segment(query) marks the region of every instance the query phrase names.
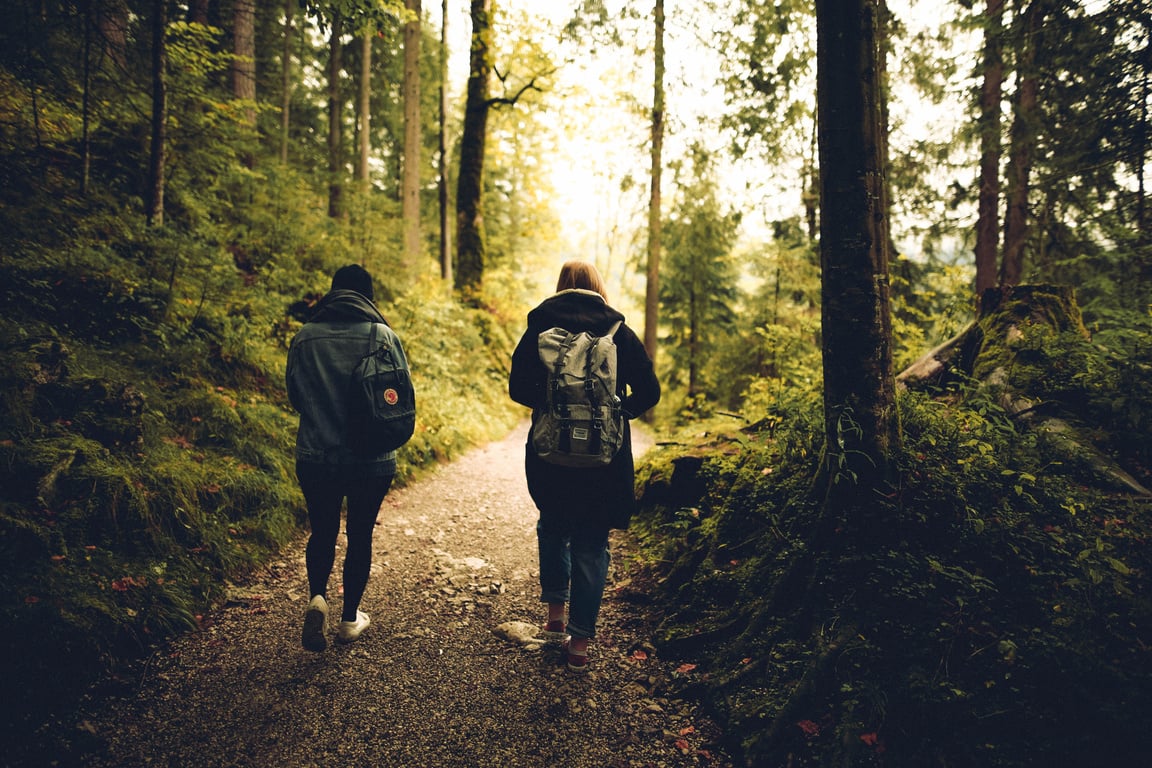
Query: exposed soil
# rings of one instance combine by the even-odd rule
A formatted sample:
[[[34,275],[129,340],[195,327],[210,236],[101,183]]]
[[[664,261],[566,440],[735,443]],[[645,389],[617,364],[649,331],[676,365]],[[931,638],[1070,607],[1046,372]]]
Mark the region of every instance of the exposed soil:
[[[92,698],[77,722],[57,724],[53,733],[40,733],[61,750],[55,759],[41,752],[36,764],[107,766],[362,766],[622,768],[626,766],[731,766],[731,762],[715,744],[718,731],[692,704],[669,696],[675,678],[693,674],[683,660],[660,659],[648,641],[650,607],[641,573],[627,553],[628,534],[613,533],[613,565],[589,672],[579,677],[563,668],[559,647],[506,639],[493,630],[511,620],[540,626],[545,612],[538,599],[534,509],[523,480],[524,424],[503,440],[480,448],[386,498],[376,529],[373,573],[362,605],[373,621],[359,641],[314,654],[301,648],[300,631],[307,595],[302,542],[249,583],[235,588],[227,606],[204,619],[202,630],[179,639]],[[338,620],[340,552],[331,584],[331,630]],[[646,439],[637,431],[636,450],[641,453]]]

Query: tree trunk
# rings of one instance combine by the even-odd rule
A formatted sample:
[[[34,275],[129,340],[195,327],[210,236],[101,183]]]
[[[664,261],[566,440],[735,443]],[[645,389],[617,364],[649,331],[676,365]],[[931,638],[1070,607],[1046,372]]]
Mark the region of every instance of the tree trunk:
[[[976,277],[975,282],[976,295],[981,296],[997,283],[997,253],[999,241],[999,218],[1001,133],[1001,107],[1003,72],[1002,45],[1001,39],[1002,31],[1003,0],[986,0],[984,43],[983,78],[979,127],[981,150],[978,207],[975,250]]]
[[[231,68],[233,94],[236,99],[254,104],[256,96],[255,57],[255,7],[254,0],[233,0],[233,49],[234,55]],[[255,126],[255,110],[253,105],[244,109],[244,121],[249,126]]]
[[[662,160],[665,108],[665,91],[664,87],[665,67],[664,33],[665,27],[664,0],[656,0],[654,10],[655,51],[654,56],[653,100],[651,120],[650,155],[650,194],[648,216],[648,237],[645,304],[644,346],[650,358],[655,362],[657,355],[657,343],[659,312],[659,280],[662,243],[662,205],[661,198]]]
[[[195,23],[205,25],[210,24],[209,10],[210,4],[209,0],[191,0],[188,5],[188,13],[187,18],[190,23]]]
[[[421,35],[421,0],[405,0],[405,7],[416,16],[404,26],[404,39],[403,107],[404,117],[404,156],[402,182],[402,217],[404,228],[404,263],[409,267],[420,263],[421,246],[420,213],[421,124],[419,63]]]
[[[821,0],[817,3],[819,144],[821,184],[820,246],[822,273],[822,320],[825,426],[826,517],[865,515],[872,509],[871,494],[888,480],[888,458],[898,446],[899,434],[892,367],[886,193],[883,171],[883,131],[880,102],[883,97],[879,81],[879,11],[876,0]]]
[[[444,282],[451,284],[453,279],[452,268],[449,205],[448,148],[446,121],[448,109],[447,98],[448,60],[448,0],[442,0],[442,16],[439,89],[438,176],[439,219],[440,225],[440,255],[441,277]]]
[[[362,196],[366,196],[371,188],[370,179],[369,162],[371,150],[371,80],[373,28],[369,25],[363,30],[361,38],[361,61],[358,108],[359,120],[359,150],[356,177],[359,182],[359,191]]]
[[[92,18],[91,0],[85,0],[82,4],[83,44],[82,83],[82,110],[81,163],[79,189],[80,196],[85,197],[88,191],[91,162],[90,122],[91,58]]]
[[[104,44],[104,53],[113,62],[114,66],[122,72],[127,69],[127,47],[129,20],[129,10],[125,0],[110,0],[96,5],[96,24]]]
[[[280,160],[282,165],[287,165],[290,130],[291,101],[292,91],[292,58],[291,53],[293,38],[293,13],[296,0],[284,0],[284,12],[285,16],[281,68],[281,133]]]
[[[472,0],[470,13],[472,25],[470,65],[461,148],[460,167],[457,184],[457,255],[456,288],[468,298],[474,299],[482,286],[485,263],[485,244],[482,205],[483,172],[489,99],[491,65],[490,56],[492,30],[490,25],[492,0]]]
[[[342,17],[339,11],[334,11],[329,45],[328,92],[328,167],[329,177],[328,216],[334,218],[342,218],[344,214],[343,197],[343,181],[344,171],[342,129],[343,100],[341,94],[341,78],[343,53],[342,40]]]
[[[1001,287],[1018,286],[1023,276],[1024,249],[1028,231],[1028,205],[1030,177],[1036,133],[1035,125],[1037,108],[1038,80],[1035,62],[1040,29],[1047,11],[1043,0],[1033,0],[1023,14],[1018,56],[1017,81],[1007,178],[1008,185],[1004,237],[1004,252],[1001,266],[999,283]]]
[[[165,34],[167,23],[165,0],[154,0],[152,18],[152,96],[151,141],[149,163],[149,180],[146,218],[149,226],[160,228],[164,223],[165,162],[167,100],[166,64],[167,60]]]

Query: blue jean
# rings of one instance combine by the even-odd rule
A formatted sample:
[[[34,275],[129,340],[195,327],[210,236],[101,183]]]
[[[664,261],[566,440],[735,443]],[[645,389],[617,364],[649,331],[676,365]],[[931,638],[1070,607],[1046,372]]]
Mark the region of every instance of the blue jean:
[[[540,571],[541,603],[569,603],[567,631],[574,638],[594,638],[596,625],[607,577],[610,560],[607,528],[568,530],[562,525],[540,521],[537,526]]]

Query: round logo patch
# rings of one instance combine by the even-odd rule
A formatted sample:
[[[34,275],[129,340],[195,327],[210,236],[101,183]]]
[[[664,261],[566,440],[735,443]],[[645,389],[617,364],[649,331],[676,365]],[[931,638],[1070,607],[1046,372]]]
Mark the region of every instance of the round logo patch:
[[[389,388],[383,392],[383,398],[388,405],[396,405],[399,399],[399,395],[395,389]]]

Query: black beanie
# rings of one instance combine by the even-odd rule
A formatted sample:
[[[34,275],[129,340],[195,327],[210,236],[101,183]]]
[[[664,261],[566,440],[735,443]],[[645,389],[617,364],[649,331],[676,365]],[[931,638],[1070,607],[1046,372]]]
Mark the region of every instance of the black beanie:
[[[356,291],[370,300],[374,300],[374,294],[371,275],[360,265],[352,264],[343,267],[336,271],[332,279],[331,290],[343,289]]]

